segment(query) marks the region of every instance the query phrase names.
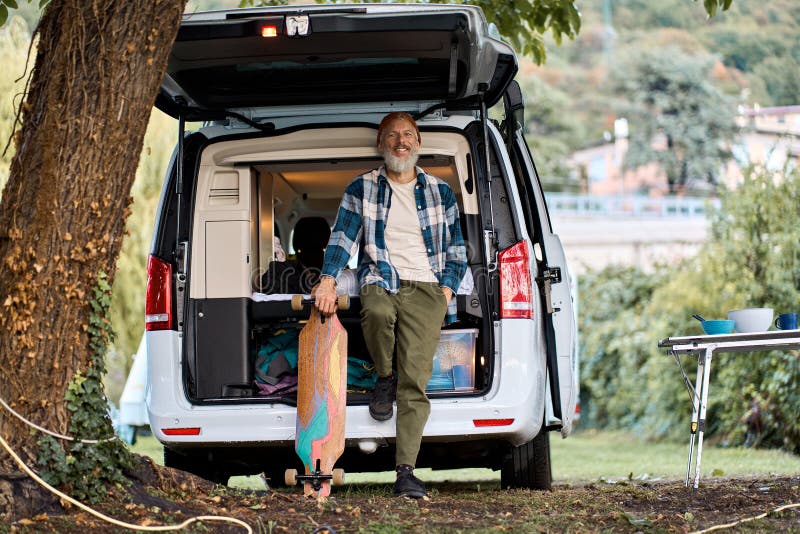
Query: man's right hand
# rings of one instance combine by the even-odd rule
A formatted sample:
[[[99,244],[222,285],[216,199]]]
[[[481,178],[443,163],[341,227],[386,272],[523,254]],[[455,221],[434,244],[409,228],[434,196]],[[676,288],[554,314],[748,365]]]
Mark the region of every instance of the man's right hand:
[[[323,276],[315,290],[311,293],[315,298],[315,305],[322,314],[329,316],[335,312],[337,298],[335,284],[335,279],[330,276]]]

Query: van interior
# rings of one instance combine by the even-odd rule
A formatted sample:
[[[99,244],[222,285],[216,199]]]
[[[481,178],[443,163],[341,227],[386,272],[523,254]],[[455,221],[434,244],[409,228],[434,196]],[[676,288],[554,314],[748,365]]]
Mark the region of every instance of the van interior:
[[[191,260],[184,366],[185,388],[193,403],[277,402],[295,404],[297,337],[310,312],[291,310],[291,293],[308,293],[317,279],[326,245],[345,188],[357,176],[383,164],[374,147],[375,128],[324,128],[230,144],[222,142],[209,145],[202,154],[196,192]],[[418,166],[449,184],[457,197],[470,268],[450,309],[457,320],[445,326],[434,362],[434,374],[428,387],[429,396],[476,395],[488,388],[491,375],[490,324],[483,278],[482,225],[478,211],[478,194],[474,185],[470,145],[462,134],[451,132],[426,132]],[[337,313],[348,334],[348,404],[367,403],[375,376],[360,327],[360,308],[355,256],[338,282],[338,292],[350,294],[350,308]],[[471,376],[453,379],[454,366],[460,375],[465,367]],[[318,148],[322,139],[327,149]]]

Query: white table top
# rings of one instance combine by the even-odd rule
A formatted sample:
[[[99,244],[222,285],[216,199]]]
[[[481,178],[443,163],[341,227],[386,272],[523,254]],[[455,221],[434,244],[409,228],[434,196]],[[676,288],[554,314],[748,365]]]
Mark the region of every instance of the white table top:
[[[696,353],[711,347],[716,352],[741,352],[776,349],[781,348],[800,348],[800,330],[775,330],[766,332],[729,334],[670,337],[659,341],[658,346],[662,348],[668,348],[677,353]]]

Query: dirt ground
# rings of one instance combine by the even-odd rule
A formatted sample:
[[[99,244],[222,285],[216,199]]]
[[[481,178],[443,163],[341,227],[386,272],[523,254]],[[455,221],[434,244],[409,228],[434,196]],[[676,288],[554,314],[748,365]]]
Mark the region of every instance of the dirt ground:
[[[196,515],[222,515],[235,517],[248,523],[256,533],[294,532],[374,532],[378,533],[431,532],[687,532],[700,530],[769,512],[764,518],[742,523],[733,530],[737,532],[800,532],[800,506],[775,513],[771,512],[781,506],[800,502],[800,476],[765,478],[708,478],[696,492],[685,488],[681,481],[655,482],[556,484],[552,491],[501,490],[498,483],[440,483],[429,485],[431,497],[427,502],[392,498],[390,486],[357,484],[335,488],[331,499],[325,505],[303,498],[299,488],[270,491],[237,490],[211,484],[192,476],[152,466],[156,475],[138,476],[132,486],[119,490],[96,508],[115,518],[141,525],[175,524]],[[65,533],[126,532],[71,506],[65,514],[59,506],[1,527],[0,532],[36,533],[45,532]],[[246,532],[242,527],[212,522],[194,524],[182,532]]]

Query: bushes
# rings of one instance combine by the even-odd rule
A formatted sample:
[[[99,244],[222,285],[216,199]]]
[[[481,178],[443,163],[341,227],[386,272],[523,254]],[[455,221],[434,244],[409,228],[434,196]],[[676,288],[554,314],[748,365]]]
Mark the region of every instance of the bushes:
[[[582,382],[582,404],[586,424],[599,427],[632,429],[648,438],[686,436],[689,426],[690,401],[672,357],[657,348],[657,341],[671,335],[701,334],[700,325],[690,317],[695,312],[710,318],[724,318],[730,308],[771,306],[778,313],[800,309],[800,227],[794,222],[800,219],[800,176],[798,172],[772,173],[763,168],[747,169],[742,187],[723,195],[720,211],[711,216],[711,238],[698,256],[672,267],[660,267],[650,274],[631,267],[611,267],[581,278]],[[798,454],[800,448],[800,360],[796,351],[759,354],[719,354],[713,361],[709,409],[709,433],[734,446],[744,443],[783,447]],[[757,405],[761,413],[761,431],[748,437],[745,420]],[[681,359],[692,379],[697,366],[692,357]]]
[[[715,220],[709,256],[716,262],[729,296],[731,307],[772,307],[778,313],[791,311],[797,312],[800,307],[800,249],[800,174],[797,170],[781,174],[751,168],[746,174],[742,188],[724,195],[722,208]],[[796,453],[800,453],[800,369],[797,350],[786,353],[774,351],[770,353],[751,355],[724,355],[720,360],[712,387],[718,387],[719,430],[726,434],[732,443],[741,443],[745,430],[741,420],[749,411],[755,400],[762,412],[763,432],[758,439],[768,446],[781,446]]]

